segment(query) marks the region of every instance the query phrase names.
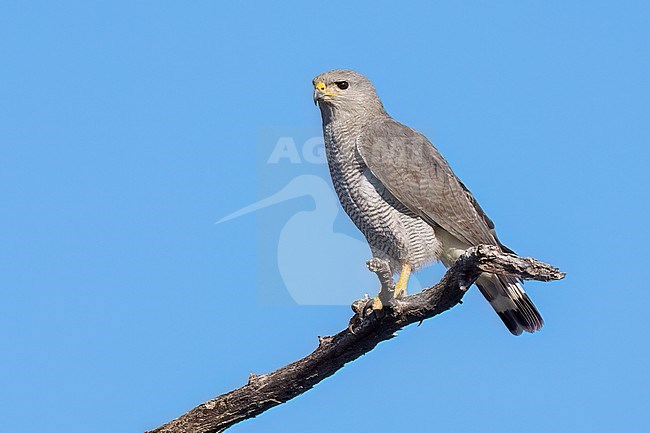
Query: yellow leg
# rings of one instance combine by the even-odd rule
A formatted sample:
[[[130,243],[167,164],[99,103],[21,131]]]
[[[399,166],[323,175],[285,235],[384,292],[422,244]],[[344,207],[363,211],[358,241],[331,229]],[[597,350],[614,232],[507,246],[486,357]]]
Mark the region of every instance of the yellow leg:
[[[406,295],[406,290],[408,282],[412,268],[408,263],[404,263],[398,280],[395,286],[394,295],[395,298],[401,297]]]
[[[398,298],[406,295],[406,290],[408,282],[412,269],[410,265],[405,263],[402,267],[402,269],[394,290],[393,295],[394,298]],[[383,309],[383,305],[382,301],[379,296],[373,298],[368,301],[363,309],[362,317],[365,317],[366,311],[370,309],[376,312]]]

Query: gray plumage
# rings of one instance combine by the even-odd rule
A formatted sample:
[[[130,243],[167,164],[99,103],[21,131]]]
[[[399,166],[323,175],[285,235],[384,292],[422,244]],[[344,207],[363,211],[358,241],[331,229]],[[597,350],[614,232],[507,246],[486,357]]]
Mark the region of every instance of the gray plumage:
[[[493,224],[469,191],[455,175],[445,159],[422,134],[394,120],[387,114],[370,80],[355,71],[335,70],[317,76],[313,81],[315,87],[314,98],[321,110],[327,158],[335,190],[345,211],[367,239],[374,256],[389,260],[393,272],[398,272],[405,262],[416,270],[437,260],[449,267],[469,246],[481,244],[497,245],[505,251],[511,251],[499,242]],[[476,284],[513,334],[518,335],[523,331],[533,332],[541,328],[544,321],[517,281],[512,278],[482,273]]]

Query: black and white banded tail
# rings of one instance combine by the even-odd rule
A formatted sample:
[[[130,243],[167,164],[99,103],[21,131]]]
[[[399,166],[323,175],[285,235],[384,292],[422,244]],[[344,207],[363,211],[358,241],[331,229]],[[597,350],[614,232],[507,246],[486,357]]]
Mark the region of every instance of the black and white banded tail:
[[[507,276],[500,276],[492,274],[482,274],[475,283],[483,295],[489,302],[512,334],[519,335],[524,331],[531,333],[540,330],[544,322],[540,314],[521,286],[515,278]]]

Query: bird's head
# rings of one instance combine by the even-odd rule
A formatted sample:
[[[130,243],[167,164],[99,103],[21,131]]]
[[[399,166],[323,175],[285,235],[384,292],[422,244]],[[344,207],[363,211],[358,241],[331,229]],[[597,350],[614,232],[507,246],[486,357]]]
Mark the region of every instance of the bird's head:
[[[319,75],[313,79],[314,93],[313,92],[314,103],[318,104],[323,114],[337,112],[342,112],[352,114],[366,112],[385,112],[382,104],[371,81],[360,73],[350,70],[333,70]]]

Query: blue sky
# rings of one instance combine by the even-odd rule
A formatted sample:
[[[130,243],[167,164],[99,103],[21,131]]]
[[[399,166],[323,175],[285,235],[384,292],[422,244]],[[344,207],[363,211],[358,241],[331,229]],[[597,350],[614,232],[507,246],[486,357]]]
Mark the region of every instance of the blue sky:
[[[291,2],[240,6],[233,2],[1,2],[0,9],[0,231],[0,414],[5,432],[72,433],[137,432],[157,426],[201,402],[245,383],[250,372],[265,373],[309,353],[317,344],[316,336],[338,332],[348,322],[350,308],[264,301],[265,293],[280,298],[284,287],[267,272],[263,251],[275,242],[259,230],[313,205],[301,198],[218,225],[217,220],[264,197],[269,175],[260,167],[261,131],[318,131],[320,117],[311,100],[311,78],[333,68],[355,68],[372,78],[389,112],[400,121],[426,132],[496,223],[501,239],[516,251],[553,263],[569,274],[563,282],[525,286],[548,323],[540,334],[512,337],[474,289],[463,305],[418,327],[409,328],[300,397],[228,431],[300,433],[419,431],[488,432],[581,432],[648,431],[650,291],[645,280],[648,258],[650,103],[650,7],[642,1],[612,2],[511,1],[491,2]],[[355,237],[344,214],[338,213],[336,227]],[[363,261],[348,270],[350,282],[366,271]],[[440,268],[423,273],[424,282],[434,283]],[[375,287],[350,287],[350,303],[358,291],[370,293]],[[325,166],[309,168],[326,180]]]

